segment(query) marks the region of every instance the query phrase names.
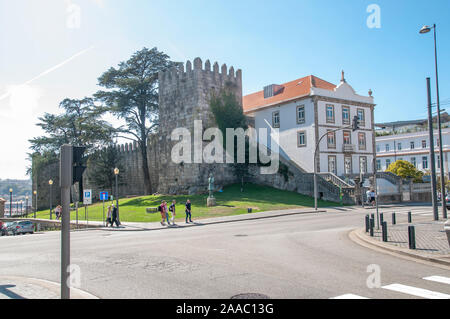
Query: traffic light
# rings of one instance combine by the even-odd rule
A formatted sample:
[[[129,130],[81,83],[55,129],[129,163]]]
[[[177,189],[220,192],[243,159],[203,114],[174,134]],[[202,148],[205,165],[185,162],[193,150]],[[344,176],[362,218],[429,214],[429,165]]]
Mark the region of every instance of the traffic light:
[[[355,116],[353,119],[352,127],[353,131],[354,132],[360,129],[359,124],[359,120],[358,116]]]
[[[83,153],[85,152],[86,148],[87,147],[81,147],[73,146],[73,177],[72,184],[74,184],[82,181],[82,177],[84,172],[86,168],[87,167],[83,165]]]

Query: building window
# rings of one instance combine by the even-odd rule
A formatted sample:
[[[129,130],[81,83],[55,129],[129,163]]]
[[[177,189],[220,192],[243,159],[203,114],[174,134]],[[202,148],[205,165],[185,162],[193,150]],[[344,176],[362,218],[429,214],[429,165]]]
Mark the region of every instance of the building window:
[[[440,139],[438,138],[437,137],[436,142],[437,147],[440,147]]]
[[[305,106],[303,105],[299,106],[297,106],[297,124],[301,124],[305,123]]]
[[[380,153],[381,149],[379,145],[377,145],[376,148],[376,152],[379,153]]]
[[[343,131],[343,141],[344,145],[351,145],[351,132],[349,131]]]
[[[359,150],[366,150],[366,135],[363,131],[361,134],[361,131],[358,135],[358,140]]]
[[[358,109],[357,112],[357,114],[359,122],[359,126],[364,127],[365,125],[365,113],[364,109]]]
[[[326,106],[326,122],[329,123],[335,123],[335,118],[334,105],[328,104]]]
[[[386,159],[386,169],[388,169],[391,164],[391,160],[390,159]]]
[[[422,160],[422,168],[424,169],[428,169],[428,157],[423,157]]]
[[[274,113],[273,111],[272,118],[272,126],[275,128],[280,128],[280,113],[279,111],[275,111]]]
[[[415,149],[415,142],[410,142],[410,149],[413,150]]]
[[[360,159],[360,173],[365,174],[367,173],[367,157],[363,156],[361,156]]]
[[[439,170],[440,168],[440,157],[438,154],[436,159],[437,167]]]
[[[353,173],[352,166],[352,157],[346,156],[344,159],[345,163],[344,161],[345,170],[345,174],[347,174],[349,175]]]
[[[427,148],[427,141],[426,140],[422,140],[422,147],[423,149]]]
[[[398,143],[397,148],[398,146],[398,151],[401,151],[402,149],[402,143]]]
[[[377,160],[376,163],[376,167],[377,171],[381,171],[381,160]]]
[[[390,145],[388,144],[385,145],[386,152],[389,152],[390,150]]]
[[[333,131],[328,131],[327,141],[328,147],[329,148],[335,149],[336,147],[336,133]]]
[[[411,160],[411,164],[415,167],[417,168],[416,158],[414,157],[412,157]]]
[[[306,147],[306,133],[305,131],[302,131],[298,132],[298,147]]]
[[[328,156],[328,170],[329,172],[334,174],[337,175],[336,164],[336,156]]]
[[[343,125],[350,125],[350,108],[346,106],[343,106],[342,109],[342,119]]]

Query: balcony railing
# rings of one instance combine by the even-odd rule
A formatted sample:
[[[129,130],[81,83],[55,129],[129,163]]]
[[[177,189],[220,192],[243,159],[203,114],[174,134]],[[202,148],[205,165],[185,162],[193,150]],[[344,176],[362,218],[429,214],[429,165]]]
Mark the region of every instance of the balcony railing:
[[[356,145],[348,144],[344,144],[343,147],[343,152],[346,153],[350,153],[355,152],[356,147],[354,146]]]

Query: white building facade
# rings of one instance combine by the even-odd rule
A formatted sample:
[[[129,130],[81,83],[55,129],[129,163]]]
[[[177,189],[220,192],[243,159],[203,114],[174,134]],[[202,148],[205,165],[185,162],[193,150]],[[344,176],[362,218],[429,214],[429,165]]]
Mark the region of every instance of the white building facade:
[[[380,171],[386,171],[390,164],[394,163],[399,160],[404,160],[410,162],[418,169],[425,173],[431,171],[430,143],[429,132],[425,130],[416,132],[399,134],[392,133],[392,135],[380,136],[376,138],[377,166]],[[444,169],[448,177],[449,169],[449,164],[448,164],[450,148],[450,128],[444,128],[442,132],[444,159]],[[436,170],[440,170],[439,136],[437,129],[434,132],[434,141],[436,165]]]
[[[352,87],[346,82],[343,74],[340,84],[337,86],[311,75],[282,85],[272,85],[259,92],[244,97],[244,110],[245,114],[254,118],[256,128],[279,129],[279,143],[280,155],[295,163],[307,172],[314,172],[314,152],[319,139],[325,135],[318,148],[318,157],[317,170],[322,173],[329,172],[341,177],[356,175],[362,173],[372,173],[374,168],[375,148],[374,117],[374,100],[369,91],[369,96],[363,96],[356,94]],[[351,126],[354,116],[358,116],[360,124],[360,130],[353,132]],[[266,141],[259,141],[267,146]]]

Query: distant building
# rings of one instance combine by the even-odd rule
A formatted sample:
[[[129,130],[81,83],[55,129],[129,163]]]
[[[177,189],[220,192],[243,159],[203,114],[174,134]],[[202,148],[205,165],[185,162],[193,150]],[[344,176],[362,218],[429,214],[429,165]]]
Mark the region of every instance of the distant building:
[[[371,92],[366,96],[358,95],[346,81],[343,71],[341,81],[338,86],[312,75],[279,85],[274,84],[267,86],[261,91],[243,97],[243,103],[244,113],[254,118],[255,128],[279,129],[279,137],[280,155],[294,162],[308,172],[314,172],[314,151],[317,143],[322,135],[329,132],[328,136],[321,141],[318,152],[318,172],[329,172],[341,177],[373,172],[375,149],[374,118],[374,100]],[[361,129],[354,133],[349,127],[354,116],[359,116]],[[330,131],[338,128],[344,129],[334,133]],[[267,141],[258,141],[270,147]]]
[[[391,164],[399,160],[404,160],[410,162],[418,169],[424,172],[431,171],[430,143],[427,120],[414,120],[412,121],[404,121],[376,124],[376,135],[377,170],[385,171]],[[450,148],[450,117],[446,112],[441,116],[443,129],[442,132],[444,159],[444,169],[447,174],[449,173],[449,164],[448,164]],[[434,130],[434,143],[436,155],[436,168],[440,170],[440,160],[438,130]]]

